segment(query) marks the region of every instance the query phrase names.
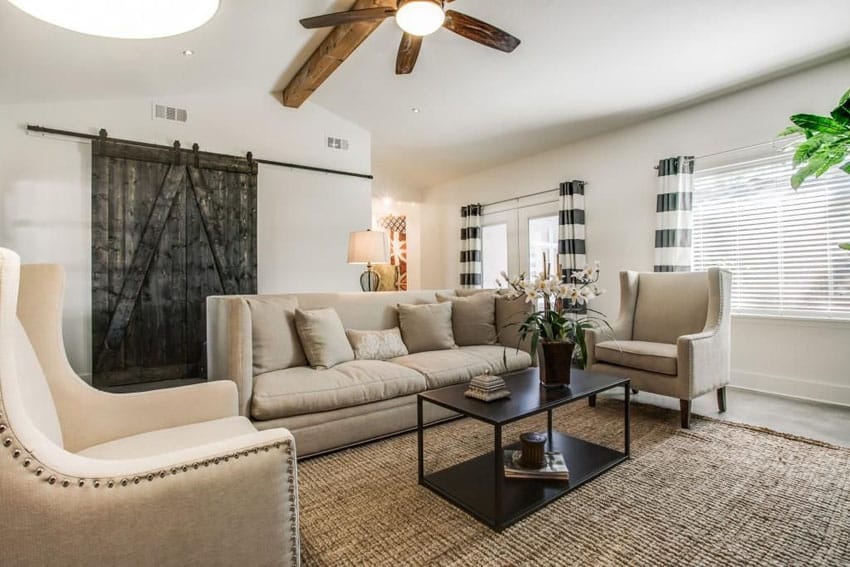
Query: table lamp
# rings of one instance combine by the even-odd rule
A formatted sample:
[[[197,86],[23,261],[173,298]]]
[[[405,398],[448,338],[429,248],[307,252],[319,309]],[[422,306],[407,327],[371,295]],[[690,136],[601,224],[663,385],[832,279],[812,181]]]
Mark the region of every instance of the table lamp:
[[[363,291],[377,291],[380,284],[380,275],[372,269],[372,264],[389,263],[389,243],[386,233],[382,231],[363,230],[350,233],[348,251],[348,264],[366,264],[366,270],[360,275],[360,284]]]

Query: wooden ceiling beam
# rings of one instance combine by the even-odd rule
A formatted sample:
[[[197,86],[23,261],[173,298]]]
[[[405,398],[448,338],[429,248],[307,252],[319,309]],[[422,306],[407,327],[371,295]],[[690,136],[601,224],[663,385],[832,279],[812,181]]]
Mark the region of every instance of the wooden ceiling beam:
[[[283,104],[288,107],[299,108],[311,95],[353,52],[384,20],[374,20],[336,26],[317,48],[284,89],[282,93]],[[350,10],[380,7],[396,7],[396,0],[357,0]]]

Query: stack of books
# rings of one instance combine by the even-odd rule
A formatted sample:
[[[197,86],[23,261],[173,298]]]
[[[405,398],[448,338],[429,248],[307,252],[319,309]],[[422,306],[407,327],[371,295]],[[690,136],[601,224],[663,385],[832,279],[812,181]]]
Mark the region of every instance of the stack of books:
[[[559,452],[546,452],[543,467],[539,469],[531,469],[520,466],[521,451],[517,450],[505,450],[504,455],[504,473],[506,478],[529,479],[560,480],[569,481],[569,471],[566,465],[563,455]]]
[[[469,384],[469,388],[465,392],[465,396],[487,402],[511,396],[510,391],[506,389],[504,380],[501,377],[488,374],[484,374],[472,378]]]

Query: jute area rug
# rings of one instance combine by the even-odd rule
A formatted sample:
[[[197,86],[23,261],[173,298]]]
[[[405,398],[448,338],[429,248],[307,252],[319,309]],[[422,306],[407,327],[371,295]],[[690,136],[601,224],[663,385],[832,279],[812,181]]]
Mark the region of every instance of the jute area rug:
[[[850,451],[777,433],[716,421],[694,418],[691,431],[678,429],[678,414],[646,405],[632,406],[632,458],[498,534],[417,483],[416,436],[409,434],[307,461],[300,464],[301,532],[304,565],[850,565]],[[426,430],[427,472],[490,450],[493,428],[466,418]],[[622,402],[601,399],[595,409],[579,402],[555,411],[556,429],[602,444],[622,448]],[[507,428],[504,439],[513,441],[523,431],[545,430],[545,420],[534,417]]]

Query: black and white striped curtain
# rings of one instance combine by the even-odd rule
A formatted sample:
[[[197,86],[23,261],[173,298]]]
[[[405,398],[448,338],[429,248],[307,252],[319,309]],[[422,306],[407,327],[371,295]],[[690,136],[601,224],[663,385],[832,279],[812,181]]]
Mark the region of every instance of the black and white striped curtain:
[[[561,268],[561,274],[564,281],[568,281],[573,271],[583,269],[586,263],[585,206],[584,202],[585,188],[585,181],[574,181],[560,183],[559,218],[559,251],[558,262]]]
[[[679,156],[660,160],[658,168],[659,186],[656,205],[655,256],[654,272],[684,272],[692,270],[692,209],[694,156]]]
[[[471,204],[461,208],[461,241],[460,264],[460,287],[465,288],[481,288],[483,277],[482,273],[481,216],[482,204]]]

